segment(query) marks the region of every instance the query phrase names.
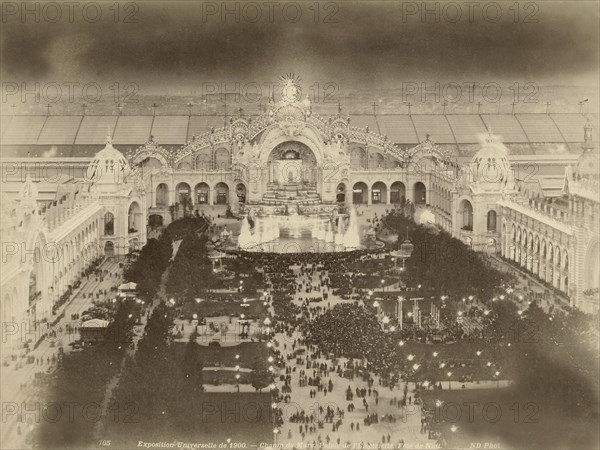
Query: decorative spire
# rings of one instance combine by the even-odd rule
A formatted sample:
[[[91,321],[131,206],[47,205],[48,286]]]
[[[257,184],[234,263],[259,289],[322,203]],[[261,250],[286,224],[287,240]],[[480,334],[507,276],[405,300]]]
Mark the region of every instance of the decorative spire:
[[[110,126],[107,126],[107,133],[105,141],[106,146],[107,145],[111,145],[112,143],[112,134],[110,128]]]

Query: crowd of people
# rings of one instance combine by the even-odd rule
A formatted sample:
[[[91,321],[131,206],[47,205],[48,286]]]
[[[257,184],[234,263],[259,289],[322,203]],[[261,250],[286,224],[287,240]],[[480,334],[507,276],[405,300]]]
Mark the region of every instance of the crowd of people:
[[[403,448],[405,440],[404,436],[388,432],[374,436],[373,431],[365,432],[378,424],[392,424],[401,420],[403,412],[399,406],[396,412],[389,412],[389,403],[380,403],[380,389],[399,389],[399,379],[386,369],[386,358],[393,365],[390,340],[390,355],[375,356],[380,353],[377,330],[383,332],[372,309],[362,303],[367,297],[366,289],[353,285],[354,273],[353,265],[369,252],[355,252],[346,254],[240,254],[238,258],[244,258],[265,274],[265,300],[272,309],[273,353],[282,364],[275,400],[279,406],[275,411],[275,425],[284,430],[280,439],[285,438],[291,443],[303,443],[312,447],[350,445],[393,448]],[[326,319],[332,312],[340,309],[347,313],[345,327],[340,326],[341,322],[328,323]],[[330,333],[331,340],[318,335],[319,331]],[[292,403],[295,408],[291,414],[285,406]],[[355,322],[367,317],[360,329]],[[340,397],[347,399],[344,407],[337,401]],[[340,338],[344,329],[349,332],[349,336]],[[360,341],[362,350],[354,353]],[[363,353],[371,351],[371,355],[366,358]],[[353,316],[363,310],[365,315]],[[311,404],[320,405],[311,409]]]

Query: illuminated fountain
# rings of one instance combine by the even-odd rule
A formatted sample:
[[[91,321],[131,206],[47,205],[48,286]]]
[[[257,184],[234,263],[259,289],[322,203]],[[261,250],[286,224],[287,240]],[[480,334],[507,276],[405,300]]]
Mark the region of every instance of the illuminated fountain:
[[[325,240],[326,234],[325,224],[320,222],[319,224],[318,222],[318,231],[316,237],[317,240],[323,241]]]
[[[253,236],[253,241],[255,244],[260,246],[263,242],[263,233],[261,229],[256,225],[255,226],[255,230]]]
[[[243,219],[240,234],[238,240],[238,246],[242,249],[246,249],[252,244],[256,242],[254,240],[250,230],[250,226],[248,220],[248,215]]]
[[[349,219],[346,223],[346,215],[337,213],[317,215],[294,214],[292,209],[291,213],[278,215],[266,214],[260,214],[253,216],[255,225],[253,230],[250,229],[249,216],[242,221],[238,244],[239,248],[249,251],[262,252],[343,252],[364,248],[360,241],[360,236],[357,213],[352,208],[349,212]],[[337,217],[337,225],[333,221]]]
[[[324,241],[328,243],[334,243],[334,237],[332,229],[331,221],[328,221],[327,224],[327,229],[325,234]]]
[[[319,239],[318,237],[320,230],[320,225],[321,225],[319,221],[316,221],[313,226],[311,230],[311,235],[313,239]]]
[[[334,237],[334,241],[337,246],[343,246],[344,237],[343,230],[343,218],[342,216],[338,216],[338,222],[337,231]]]
[[[348,227],[344,236],[343,245],[348,250],[359,248],[360,244],[360,239],[358,225],[358,219],[357,214],[353,206],[350,210],[350,218]]]
[[[263,242],[269,242],[274,241],[279,238],[279,225],[278,220],[272,216],[268,216],[262,219],[263,231]]]

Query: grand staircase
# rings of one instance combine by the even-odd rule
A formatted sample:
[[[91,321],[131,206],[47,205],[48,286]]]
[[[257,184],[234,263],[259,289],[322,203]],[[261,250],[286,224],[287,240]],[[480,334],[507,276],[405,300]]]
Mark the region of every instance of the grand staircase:
[[[322,203],[320,195],[317,192],[315,184],[288,184],[268,183],[266,192],[263,194],[262,204],[275,206],[278,205],[299,205],[303,206],[308,205],[318,205]]]

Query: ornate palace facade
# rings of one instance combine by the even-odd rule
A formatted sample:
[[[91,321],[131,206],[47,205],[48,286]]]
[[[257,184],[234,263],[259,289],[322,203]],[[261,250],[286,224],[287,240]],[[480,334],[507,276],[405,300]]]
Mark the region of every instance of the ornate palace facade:
[[[2,155],[20,153],[19,157],[3,158],[2,244],[3,248],[1,295],[3,321],[13,321],[33,327],[53,319],[53,307],[96,258],[124,255],[146,243],[148,230],[168,224],[179,212],[219,207],[243,214],[250,210],[280,215],[292,207],[302,214],[312,214],[351,204],[398,204],[409,200],[417,207],[418,216],[480,250],[508,260],[555,289],[575,306],[589,313],[598,311],[598,215],[598,147],[589,122],[582,131],[582,117],[559,118],[546,115],[531,129],[532,117],[442,116],[438,117],[394,116],[393,140],[380,131],[391,119],[375,118],[375,125],[356,126],[340,109],[334,116],[318,116],[308,99],[300,99],[292,88],[277,102],[272,98],[265,112],[258,116],[244,116],[242,110],[223,126],[210,126],[201,132],[189,134],[193,117],[187,117],[186,140],[180,145],[162,146],[152,132],[166,136],[153,117],[146,136],[129,127],[134,137],[124,138],[122,128],[111,128],[103,146],[95,144],[104,125],[126,122],[126,116],[53,120],[47,116],[40,131],[33,126],[37,119],[26,116],[2,117],[9,129],[2,134]],[[563,139],[561,148],[568,150],[556,156],[541,151],[556,149],[556,142],[543,145],[519,134],[524,129],[532,136],[537,129],[540,141],[546,138],[541,124],[554,123],[561,134],[547,139]],[[36,146],[69,142],[83,154],[42,155]],[[517,168],[533,163],[555,171],[551,177],[523,177]],[[59,127],[45,132],[48,122],[69,124],[71,136],[63,137]],[[51,179],[44,170],[56,164],[63,172]],[[498,125],[498,136],[493,134],[491,124]],[[442,124],[453,124],[444,135]],[[548,194],[549,178],[555,192]],[[398,133],[408,137],[399,144]],[[33,152],[35,156],[23,157],[23,153]],[[577,139],[572,127],[580,129]]]

